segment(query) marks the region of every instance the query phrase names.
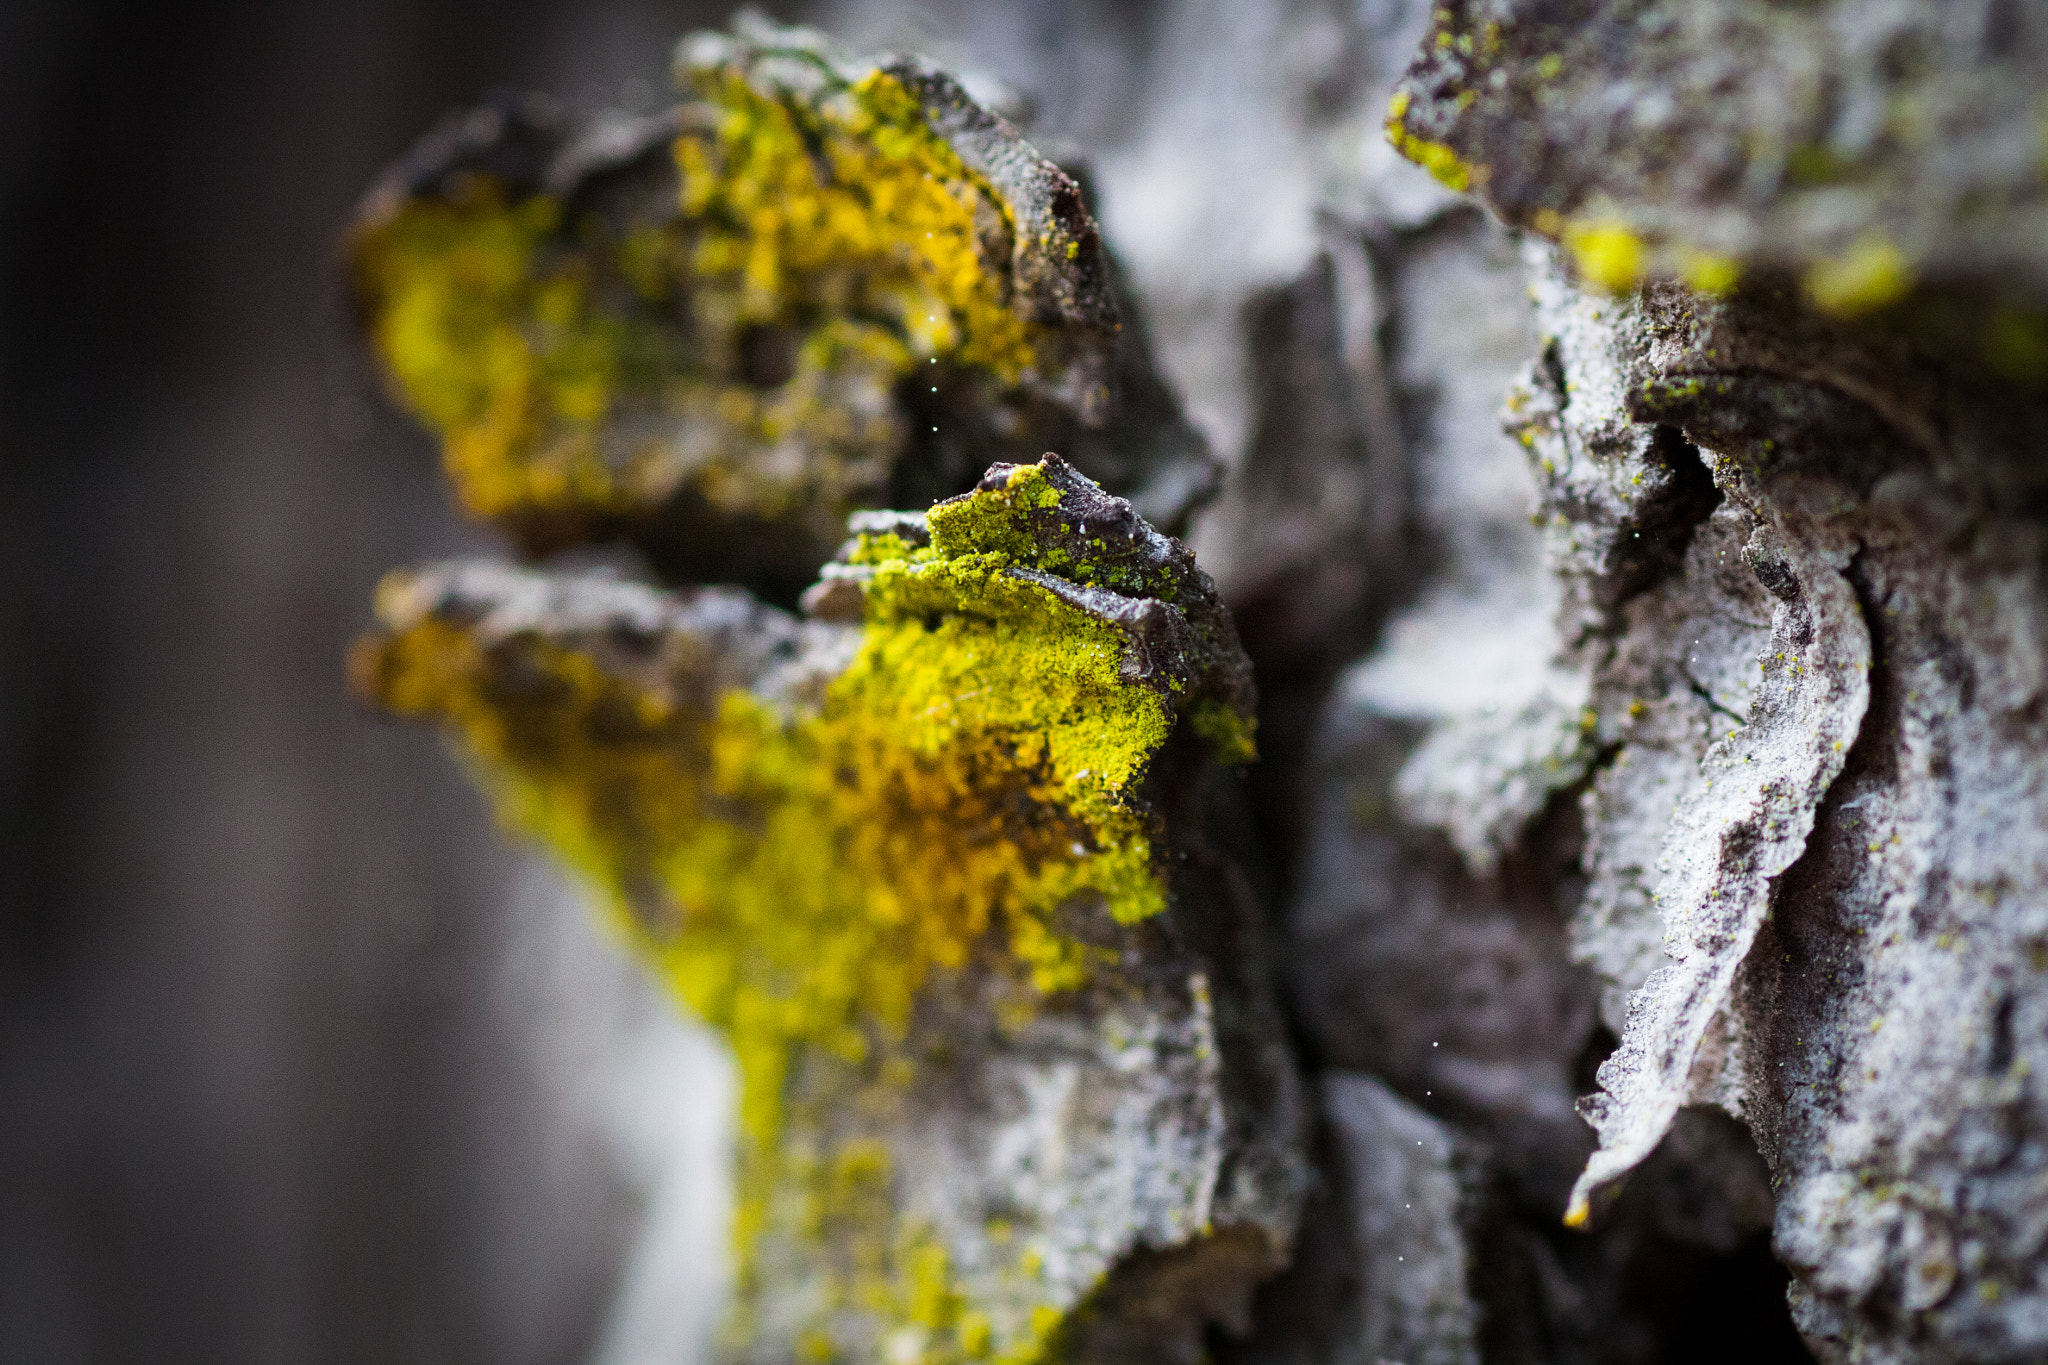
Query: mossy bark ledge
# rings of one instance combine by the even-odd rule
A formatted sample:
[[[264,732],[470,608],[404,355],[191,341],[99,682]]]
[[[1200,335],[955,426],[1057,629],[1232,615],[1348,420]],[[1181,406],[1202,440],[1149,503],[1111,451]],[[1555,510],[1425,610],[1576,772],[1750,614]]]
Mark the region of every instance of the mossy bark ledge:
[[[510,823],[538,836],[592,883],[650,964],[733,1045],[744,1081],[738,1227],[739,1292],[725,1349],[732,1360],[1197,1361],[1207,1324],[1243,1327],[1250,1289],[1285,1260],[1303,1187],[1303,1103],[1261,966],[1253,903],[1233,865],[1204,833],[1205,815],[1252,749],[1250,675],[1227,614],[1189,553],[1053,456],[1035,465],[994,467],[977,490],[920,514],[866,514],[818,595],[859,620],[801,620],[726,588],[668,593],[620,581],[465,563],[392,576],[355,662],[358,687],[389,708],[447,724]]]

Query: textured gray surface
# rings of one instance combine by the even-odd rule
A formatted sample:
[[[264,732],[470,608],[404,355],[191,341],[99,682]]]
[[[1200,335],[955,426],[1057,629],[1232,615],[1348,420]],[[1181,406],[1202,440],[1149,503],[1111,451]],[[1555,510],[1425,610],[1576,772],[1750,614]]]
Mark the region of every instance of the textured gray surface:
[[[1583,1198],[1652,1154],[1686,1104],[1714,1105],[1744,1120],[1773,1167],[1776,1250],[1793,1271],[1795,1314],[1816,1351],[1858,1361],[2032,1360],[2047,1346],[2035,1298],[2045,1201],[2026,1014],[2040,978],[2027,945],[2042,885],[2041,544],[2036,496],[2043,411],[1981,299],[2040,294],[2040,15],[2016,6],[1473,5],[1445,7],[1398,104],[1405,136],[1454,148],[1462,164],[1409,143],[1510,218],[1558,237],[1594,276],[1687,273],[1695,248],[1739,258],[1768,279],[1721,302],[1663,284],[1619,299],[1578,291],[1541,250],[1529,258],[1543,343],[1506,419],[1528,447],[1561,605],[1554,659],[1587,678],[1584,895],[1572,920],[1573,954],[1597,974],[1605,1019],[1622,1037],[1585,1109],[1602,1142],[1579,1182]],[[1512,726],[1492,745],[1431,739],[1402,776],[1406,817],[1442,827],[1481,872],[1526,802]],[[1855,300],[1829,296],[1829,273],[1872,241],[1899,255]],[[1641,255],[1616,272],[1583,233],[1600,223],[1632,227]],[[1860,314],[1918,283],[1912,311],[1836,328],[1800,305]],[[1594,1224],[1625,1225],[1628,1208],[1594,1203]],[[1488,752],[1501,755],[1497,779],[1474,773]],[[1979,317],[1961,336],[1941,319]]]
[[[1584,1219],[1589,1192],[1647,1157],[1687,1098],[1720,1099],[1724,1068],[1740,1065],[1741,1037],[1726,1027],[1709,1042],[1709,1033],[1728,1004],[1735,974],[1768,916],[1776,881],[1804,852],[1817,807],[1840,770],[1868,703],[1869,633],[1844,575],[1854,545],[1823,519],[1816,495],[1796,485],[1773,498],[1730,477],[1731,497],[1747,502],[1753,528],[1742,553],[1775,598],[1771,631],[1757,657],[1761,675],[1752,689],[1744,724],[1707,748],[1666,829],[1653,899],[1666,930],[1665,952],[1674,961],[1655,970],[1634,999],[1618,1051],[1599,1072],[1603,1092],[1584,1111],[1601,1135],[1601,1148],[1581,1178],[1568,1219]]]
[[[1478,1306],[1470,1286],[1468,1231],[1474,1200],[1455,1132],[1368,1076],[1335,1073],[1325,1081],[1324,1096],[1351,1194],[1355,1234],[1362,1272],[1356,1298],[1357,1337],[1333,1357],[1332,1365],[1374,1365],[1383,1360],[1399,1360],[1405,1365],[1478,1365]]]
[[[2038,971],[2029,951],[2041,873],[2041,537],[2032,513],[2040,408],[2010,393],[1999,399],[1892,337],[1822,329],[1768,296],[1715,305],[1667,288],[1624,302],[1580,300],[1546,312],[1569,402],[1539,418],[1533,397],[1516,404],[1540,467],[1598,443],[1572,435],[1587,395],[1619,393],[1643,445],[1674,429],[1696,443],[1725,499],[1696,529],[1671,576],[1625,602],[1594,692],[1618,748],[1587,796],[1591,890],[1574,927],[1575,944],[1607,981],[1607,1013],[1623,1034],[1589,1110],[1603,1141],[1580,1187],[1587,1192],[1648,1154],[1681,1103],[1711,1103],[1746,1120],[1774,1166],[1777,1249],[1794,1270],[1798,1318],[1816,1346],[1861,1360],[2031,1359],[2045,1344],[2031,1295],[2041,1246],[2040,1111],[2027,1092],[2035,1035],[2019,1024]],[[1551,492],[1546,511],[1571,521],[1572,505]],[[1629,458],[1626,442],[1609,444],[1609,468]]]

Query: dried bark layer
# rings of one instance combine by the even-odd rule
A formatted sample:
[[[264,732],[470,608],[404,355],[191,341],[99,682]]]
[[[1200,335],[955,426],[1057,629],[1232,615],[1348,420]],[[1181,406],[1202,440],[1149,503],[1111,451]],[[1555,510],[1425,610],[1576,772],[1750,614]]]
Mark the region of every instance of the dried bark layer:
[[[1581,1188],[1625,1167],[1658,1112],[1686,1101],[1712,1102],[1747,1120],[1775,1169],[1778,1250],[1795,1271],[1795,1302],[1809,1338],[1870,1360],[2023,1358],[2048,1346],[2035,1321],[2043,1210],[2048,1210],[2048,1107],[2028,1093],[2041,1042],[2011,1022],[2041,990],[2031,944],[2043,874],[2044,690],[2042,471],[2031,453],[2048,430],[2040,405],[1941,368],[1897,341],[1828,333],[1765,298],[1714,306],[1655,290],[1621,313],[1614,333],[1634,415],[1677,425],[1715,460],[1716,477],[1751,528],[1743,556],[1774,609],[1741,729],[1706,750],[1664,832],[1655,907],[1679,964],[1643,981],[1593,1112],[1604,1143]],[[1769,773],[1774,743],[1811,755],[1795,775],[1776,773],[1777,827],[1700,815],[1761,788],[1727,768],[1738,757]],[[1795,719],[1781,699],[1805,691],[1817,709]],[[1686,613],[1700,621],[1719,611],[1710,589]],[[1769,887],[1738,909],[1739,885]],[[1692,963],[1718,964],[1707,990]]]

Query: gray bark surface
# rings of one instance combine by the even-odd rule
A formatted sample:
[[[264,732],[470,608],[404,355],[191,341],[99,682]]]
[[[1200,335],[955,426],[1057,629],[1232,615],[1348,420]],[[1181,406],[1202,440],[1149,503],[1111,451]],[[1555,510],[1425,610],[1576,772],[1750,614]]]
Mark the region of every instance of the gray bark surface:
[[[1202,923],[1268,941],[1190,945],[1133,935],[1128,993],[1093,997],[996,1046],[974,1001],[926,1015],[920,1040],[965,1059],[927,1077],[895,1143],[903,1197],[940,1225],[969,1277],[990,1209],[1024,1207],[1059,1236],[1080,1356],[1322,1365],[1799,1361],[2020,1365],[2048,1350],[2048,599],[2048,18],[2015,0],[1267,0],[1238,4],[833,0],[781,8],[893,69],[1016,218],[1088,247],[1086,262],[1013,238],[1007,286],[1086,336],[1041,393],[867,394],[904,424],[903,460],[849,505],[916,507],[1051,447],[1189,544],[1233,619],[1256,677],[1261,758],[1244,782],[1178,787],[1204,843]],[[670,211],[667,69],[679,28],[725,18],[625,1],[483,13],[448,2],[312,17],[226,4],[176,24],[113,2],[0,16],[3,353],[0,596],[0,1358],[703,1362],[730,1297],[730,1066],[596,934],[559,873],[499,840],[430,738],[347,710],[336,665],[386,567],[456,554],[493,560],[434,579],[466,628],[492,613],[600,646],[626,617],[697,640],[674,602],[726,603],[735,687],[771,667],[738,640],[845,641],[861,611],[860,573],[832,567],[794,616],[706,585],[743,584],[789,606],[840,535],[845,507],[793,509],[802,531],[516,527],[512,545],[445,515],[427,447],[341,355],[330,267],[349,202],[409,137],[503,84],[550,90],[399,187],[428,197],[528,137],[520,194],[632,184],[630,211]],[[1230,1153],[1257,1150],[1274,1179],[1229,1193]],[[1298,1219],[1292,1142],[1306,1123],[1314,1169]],[[781,1261],[772,1293],[806,1294],[802,1249]],[[1232,1089],[1214,1049],[1272,1080]],[[1235,1198],[1242,1241],[1201,1225]],[[619,448],[670,420],[651,402]],[[1041,584],[1088,610],[1097,588]]]

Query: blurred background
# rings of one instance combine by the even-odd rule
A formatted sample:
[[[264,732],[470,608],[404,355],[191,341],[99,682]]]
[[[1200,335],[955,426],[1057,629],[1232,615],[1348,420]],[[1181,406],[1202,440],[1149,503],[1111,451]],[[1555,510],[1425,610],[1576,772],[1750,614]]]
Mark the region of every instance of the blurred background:
[[[503,86],[547,90],[578,106],[658,104],[676,37],[724,19],[726,6],[643,0],[362,0],[350,4],[16,0],[0,7],[0,1361],[668,1362],[696,1359],[715,1310],[724,1207],[718,1176],[730,1083],[716,1049],[647,989],[549,867],[504,839],[431,734],[375,718],[344,695],[341,662],[383,571],[491,541],[453,518],[427,436],[383,406],[349,338],[334,262],[342,224],[371,177],[442,113]],[[1424,15],[1417,3],[991,1],[925,6],[851,2],[765,9],[830,28],[853,51],[913,46],[968,70],[1056,155],[1085,151],[1097,166],[1107,228],[1148,302],[1164,365],[1221,454],[1232,458],[1251,423],[1239,320],[1251,292],[1299,276],[1315,251],[1315,208],[1331,142],[1377,157],[1376,114]]]

